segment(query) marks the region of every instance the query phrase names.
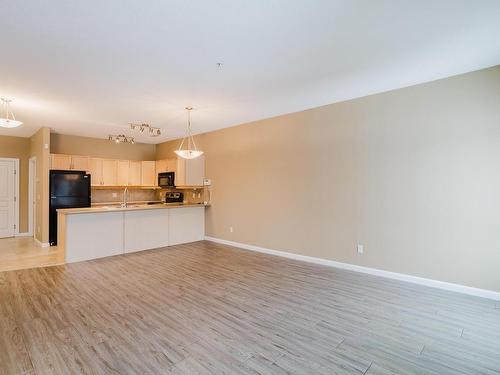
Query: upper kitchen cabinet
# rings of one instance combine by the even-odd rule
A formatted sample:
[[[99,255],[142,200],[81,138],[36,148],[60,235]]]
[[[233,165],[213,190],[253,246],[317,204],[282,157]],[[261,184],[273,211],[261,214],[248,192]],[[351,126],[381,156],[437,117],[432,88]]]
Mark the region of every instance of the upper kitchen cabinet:
[[[91,185],[94,186],[110,186],[117,185],[118,175],[118,161],[116,160],[94,158],[90,158],[90,163]]]
[[[159,173],[167,172],[167,160],[157,160],[155,163],[156,175]]]
[[[178,160],[175,158],[170,159],[156,160],[156,174],[166,172],[175,172],[177,168],[177,161]]]
[[[175,177],[175,185],[180,187],[185,186],[203,186],[203,180],[205,177],[205,156],[203,155],[199,157],[194,159],[189,159],[177,158],[177,165]]]
[[[133,186],[137,186],[141,185],[142,180],[141,176],[142,172],[142,162],[140,161],[130,161],[129,172],[129,185]]]
[[[157,184],[156,171],[156,162],[154,161],[142,161],[141,164],[142,169],[141,174],[141,185],[146,186],[154,186]]]
[[[146,187],[155,187],[157,183],[157,174],[161,171],[171,171],[173,165],[176,165],[176,160],[166,160],[161,163],[153,161],[145,161],[123,160],[107,159],[84,156],[56,154],[51,154],[50,162],[51,164],[50,169],[67,170],[78,170],[85,171],[91,174],[91,185],[95,187],[100,186],[103,188],[123,187],[127,186]]]
[[[98,186],[103,185],[102,170],[102,159],[96,158],[90,158],[90,166],[89,171],[91,175],[91,186]]]
[[[71,155],[55,154],[51,154],[51,169],[58,170],[70,170],[71,168]]]
[[[72,155],[56,154],[51,154],[51,165],[50,169],[59,170],[74,170],[89,171],[89,157],[85,156]]]
[[[104,186],[113,186],[118,185],[118,162],[117,160],[107,159],[103,159],[102,162],[102,181]]]
[[[167,159],[165,160],[166,164],[166,172],[175,172],[177,169],[177,158],[173,158],[171,159]]]
[[[89,171],[89,157],[85,156],[72,155],[71,158],[71,169],[75,170],[84,171]]]
[[[117,185],[124,186],[130,185],[130,161],[126,160],[118,160],[117,163]]]

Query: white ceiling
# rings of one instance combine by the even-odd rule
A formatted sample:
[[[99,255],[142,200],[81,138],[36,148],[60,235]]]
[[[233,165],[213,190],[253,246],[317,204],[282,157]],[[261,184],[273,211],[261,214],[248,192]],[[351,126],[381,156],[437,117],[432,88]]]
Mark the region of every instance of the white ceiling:
[[[14,99],[13,108],[17,118],[26,124],[17,129],[0,129],[2,135],[30,136],[39,126],[48,126],[59,133],[98,137],[119,133],[136,136],[137,141],[155,143],[182,136],[185,128],[185,105],[195,106],[192,116],[193,132],[198,133],[432,80],[500,64],[500,0],[315,0],[189,0],[167,1],[103,0],[2,1],[0,16],[2,32],[0,60],[0,96]],[[164,135],[158,139],[139,136],[127,128],[130,122],[146,122],[162,128]],[[217,69],[216,62],[224,62],[223,69]]]

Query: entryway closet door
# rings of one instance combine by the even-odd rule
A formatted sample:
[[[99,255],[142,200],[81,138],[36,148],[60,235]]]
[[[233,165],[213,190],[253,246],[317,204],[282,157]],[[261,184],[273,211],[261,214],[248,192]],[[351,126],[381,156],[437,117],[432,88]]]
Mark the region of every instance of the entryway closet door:
[[[15,236],[15,181],[16,177],[15,172],[15,160],[0,160],[0,238]]]

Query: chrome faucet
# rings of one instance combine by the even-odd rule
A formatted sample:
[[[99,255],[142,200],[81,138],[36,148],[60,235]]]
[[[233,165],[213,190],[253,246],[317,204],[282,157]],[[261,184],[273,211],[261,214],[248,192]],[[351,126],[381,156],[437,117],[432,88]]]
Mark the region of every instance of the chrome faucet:
[[[128,187],[126,187],[124,188],[123,197],[123,201],[121,205],[122,208],[126,208],[128,205]]]

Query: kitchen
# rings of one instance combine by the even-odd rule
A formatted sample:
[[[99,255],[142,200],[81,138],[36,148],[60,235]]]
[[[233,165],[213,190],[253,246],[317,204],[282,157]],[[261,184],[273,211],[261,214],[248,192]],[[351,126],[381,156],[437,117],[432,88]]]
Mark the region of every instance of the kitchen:
[[[67,263],[80,261],[202,240],[204,236],[205,220],[205,208],[209,206],[211,181],[205,178],[205,154],[189,160],[178,156],[157,160],[125,160],[121,157],[129,155],[127,148],[148,148],[147,152],[135,157],[154,158],[154,145],[113,143],[99,144],[99,140],[53,134],[50,158],[50,244],[55,245]],[[106,149],[114,148],[115,152],[110,154],[121,158],[95,157],[104,154],[98,150],[104,145]],[[72,149],[75,142],[81,145],[76,149],[80,154],[61,153]],[[89,236],[101,239],[88,245]]]

